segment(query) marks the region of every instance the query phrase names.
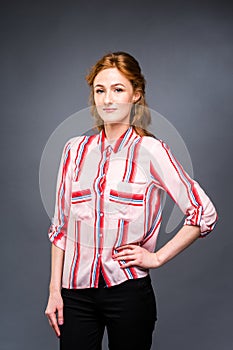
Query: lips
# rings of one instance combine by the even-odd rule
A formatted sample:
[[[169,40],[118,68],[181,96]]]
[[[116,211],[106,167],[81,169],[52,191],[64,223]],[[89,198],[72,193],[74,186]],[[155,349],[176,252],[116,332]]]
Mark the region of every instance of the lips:
[[[117,109],[118,108],[104,108],[104,110],[103,108],[104,112],[109,113],[115,112]]]

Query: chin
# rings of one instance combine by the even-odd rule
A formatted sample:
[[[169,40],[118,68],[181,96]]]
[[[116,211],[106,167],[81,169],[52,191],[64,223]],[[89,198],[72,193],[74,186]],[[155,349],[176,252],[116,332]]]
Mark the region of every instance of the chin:
[[[119,112],[118,115],[114,114],[108,115],[105,114],[105,115],[100,116],[102,120],[106,123],[108,122],[109,123],[116,123],[129,124],[130,117],[127,113],[127,115],[123,114],[125,115],[119,115]]]
[[[100,118],[103,120],[104,124],[118,124],[127,125],[129,124],[129,120],[128,118],[126,119],[109,118]]]

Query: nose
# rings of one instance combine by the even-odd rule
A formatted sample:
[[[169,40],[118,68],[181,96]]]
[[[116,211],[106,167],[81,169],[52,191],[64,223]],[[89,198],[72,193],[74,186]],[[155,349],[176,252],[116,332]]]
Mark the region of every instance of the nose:
[[[112,103],[112,99],[111,92],[110,90],[106,90],[104,97],[104,104],[107,105],[111,104]]]

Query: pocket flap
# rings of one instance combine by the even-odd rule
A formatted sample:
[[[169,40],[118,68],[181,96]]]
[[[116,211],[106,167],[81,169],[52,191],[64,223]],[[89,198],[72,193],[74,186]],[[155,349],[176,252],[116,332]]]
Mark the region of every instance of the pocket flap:
[[[119,183],[112,187],[110,190],[109,200],[113,202],[130,205],[137,206],[142,206],[143,204],[145,191],[146,187],[146,183],[133,183],[119,182]]]
[[[92,196],[90,188],[86,188],[82,189],[79,182],[73,182],[72,185],[72,196],[71,200],[72,204],[80,203],[90,201],[92,198]]]

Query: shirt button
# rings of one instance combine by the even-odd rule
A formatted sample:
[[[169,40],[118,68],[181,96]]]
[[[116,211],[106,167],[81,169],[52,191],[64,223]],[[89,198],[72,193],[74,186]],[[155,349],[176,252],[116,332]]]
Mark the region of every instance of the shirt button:
[[[102,256],[100,255],[102,254],[98,253],[98,257]]]
[[[100,216],[102,217],[104,215],[103,212],[100,212]]]
[[[101,192],[100,194],[102,197],[103,193],[103,192]]]

